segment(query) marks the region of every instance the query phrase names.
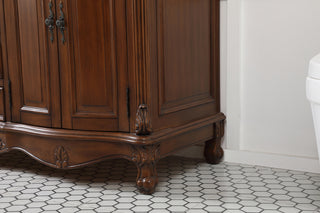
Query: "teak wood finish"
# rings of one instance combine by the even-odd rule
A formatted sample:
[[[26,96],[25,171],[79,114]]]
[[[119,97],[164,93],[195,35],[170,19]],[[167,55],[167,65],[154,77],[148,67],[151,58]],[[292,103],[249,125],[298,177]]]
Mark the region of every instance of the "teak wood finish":
[[[0,0],[0,138],[0,152],[7,152],[14,149],[21,150],[46,165],[61,169],[72,169],[109,158],[125,158],[136,163],[138,170],[137,185],[141,192],[149,194],[154,192],[158,180],[156,166],[157,161],[182,148],[198,143],[206,142],[204,154],[208,163],[219,163],[223,155],[221,140],[223,136],[225,116],[220,112],[219,81],[219,0],[46,0]]]

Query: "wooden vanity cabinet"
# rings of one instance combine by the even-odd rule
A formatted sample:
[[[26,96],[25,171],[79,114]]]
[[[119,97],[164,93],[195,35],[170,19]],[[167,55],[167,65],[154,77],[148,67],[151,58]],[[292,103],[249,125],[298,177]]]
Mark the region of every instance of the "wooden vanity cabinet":
[[[153,192],[158,181],[156,169],[156,164],[158,160],[192,144],[207,142],[204,153],[208,163],[218,163],[223,155],[220,142],[224,132],[224,124],[225,116],[220,112],[219,67],[219,0],[0,0],[0,34],[1,38],[0,67],[0,152],[7,152],[14,149],[21,150],[46,165],[61,169],[70,169],[83,166],[110,158],[125,158],[134,162],[138,169],[137,185],[141,192],[149,194]]]

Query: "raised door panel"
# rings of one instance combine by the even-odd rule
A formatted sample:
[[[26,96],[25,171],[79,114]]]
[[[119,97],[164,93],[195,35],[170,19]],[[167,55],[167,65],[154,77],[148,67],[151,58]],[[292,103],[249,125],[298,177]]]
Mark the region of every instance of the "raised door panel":
[[[5,121],[5,113],[4,96],[4,79],[3,81],[4,74],[2,58],[2,52],[1,41],[0,44],[0,121]],[[0,3],[1,5],[1,0]],[[1,12],[1,7],[0,10]]]
[[[5,108],[4,103],[4,88],[2,87],[0,87],[0,121],[5,121],[5,110],[4,106]]]
[[[59,76],[58,69],[57,44],[55,39],[51,42],[50,36],[46,28],[45,20],[49,15],[49,0],[5,0],[5,12],[6,24],[9,74],[11,82],[12,98],[12,121],[17,122],[40,126],[57,127],[61,126],[59,109],[60,105],[59,88]],[[54,11],[54,0],[52,10]]]
[[[118,44],[123,44],[125,41],[121,35],[117,38],[117,27],[120,28],[126,25],[120,20],[116,21],[117,12],[115,3],[123,9],[118,11],[123,15],[125,10],[124,1],[104,0],[73,0],[62,2],[62,11],[67,13],[66,26],[66,31],[67,37],[65,43],[60,42],[61,57],[68,55],[69,61],[62,62],[61,72],[64,77],[62,85],[67,88],[61,92],[65,92],[63,100],[63,127],[68,128],[84,130],[111,131],[127,130],[127,124],[120,124],[121,121],[125,121],[120,119],[120,114],[126,115],[126,111],[119,112],[126,108],[122,108],[118,105],[125,105],[124,101],[126,84],[126,76],[122,73],[127,71],[118,66],[117,59],[122,60],[118,63],[125,63],[125,57],[119,58],[119,52],[124,51],[118,48]]]
[[[3,73],[2,51],[1,42],[0,44],[0,121],[5,121],[5,113],[4,96],[4,92],[3,81],[3,77],[4,75],[3,76],[4,71]],[[0,3],[1,5],[1,0]],[[0,10],[1,12],[1,7]]]
[[[4,75],[3,61],[2,52],[2,46],[0,41],[0,79],[3,79]],[[1,5],[1,0],[0,3]],[[0,33],[1,35],[1,31]]]
[[[151,28],[150,34],[152,39],[151,48],[151,62],[152,70],[157,70],[157,72],[151,72],[151,80],[155,86],[151,87],[151,96],[156,97],[151,103],[152,113],[152,123],[154,129],[166,128],[179,125],[217,113],[219,110],[219,71],[219,27],[218,20],[219,12],[218,8],[219,4],[217,0],[157,0],[150,3],[150,8],[156,8],[150,19],[155,22],[149,23]]]

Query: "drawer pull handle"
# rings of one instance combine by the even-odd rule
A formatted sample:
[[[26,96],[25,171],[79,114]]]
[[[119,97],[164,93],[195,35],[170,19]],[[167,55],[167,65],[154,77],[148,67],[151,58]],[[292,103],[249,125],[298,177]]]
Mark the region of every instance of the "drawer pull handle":
[[[54,40],[54,15],[52,10],[53,6],[52,1],[51,0],[49,3],[49,14],[48,18],[45,19],[45,24],[47,27],[50,33],[50,40],[52,44]]]
[[[63,11],[63,4],[61,1],[59,5],[60,11],[60,16],[58,20],[57,19],[56,24],[62,35],[62,42],[64,45],[65,41],[65,32],[64,34],[65,28],[65,19]]]

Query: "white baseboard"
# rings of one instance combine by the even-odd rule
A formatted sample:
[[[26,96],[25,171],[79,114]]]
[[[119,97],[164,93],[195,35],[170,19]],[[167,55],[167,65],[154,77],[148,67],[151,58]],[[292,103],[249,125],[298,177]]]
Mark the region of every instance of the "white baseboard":
[[[234,163],[262,166],[276,168],[284,169],[301,171],[315,173],[320,173],[320,163],[318,159],[312,158],[300,157],[275,154],[247,151],[231,150],[225,149],[224,161]],[[178,156],[189,157],[191,156],[197,158],[203,158],[203,146],[193,146],[183,150],[176,154]]]
[[[291,156],[275,154],[246,151],[229,150],[225,150],[225,154],[224,161],[229,162],[237,163],[254,165],[270,167],[277,168],[292,170],[304,171],[305,172],[320,173],[320,163],[318,159],[302,157],[295,156]]]

